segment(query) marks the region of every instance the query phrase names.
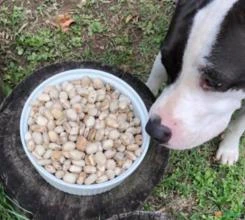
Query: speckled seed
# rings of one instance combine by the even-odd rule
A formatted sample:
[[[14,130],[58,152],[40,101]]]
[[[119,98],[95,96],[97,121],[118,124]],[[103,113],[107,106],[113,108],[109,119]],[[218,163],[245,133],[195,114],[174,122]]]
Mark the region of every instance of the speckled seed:
[[[137,145],[141,145],[142,143],[142,135],[136,135],[135,138],[135,142]]]
[[[100,110],[104,112],[105,111],[109,109],[110,103],[108,99],[106,99],[101,103]],[[104,120],[105,116],[103,114],[100,119],[102,120],[102,116]]]
[[[68,142],[63,145],[63,150],[66,151],[71,151],[75,149],[75,144],[72,142]]]
[[[57,108],[55,108],[51,110],[51,113],[55,119],[59,119],[63,117],[64,117],[64,116],[63,112],[59,109]]]
[[[67,122],[64,122],[63,125],[63,127],[67,133],[70,133],[71,129],[71,125]]]
[[[75,183],[78,176],[77,174],[71,173],[67,173],[63,176],[63,180],[68,183],[74,184]]]
[[[107,168],[103,165],[97,165],[97,170],[98,170],[97,174],[99,172],[104,173],[106,169]]]
[[[69,152],[70,156],[71,159],[74,160],[78,161],[84,158],[85,156],[86,155],[82,152],[77,150],[74,150]]]
[[[66,92],[62,91],[61,93],[60,91],[59,98],[62,100],[67,100],[68,98],[68,94]]]
[[[122,144],[127,145],[135,143],[134,142],[134,138],[133,134],[129,133],[124,133],[126,134],[122,134],[120,138],[122,142]]]
[[[93,141],[95,137],[96,133],[96,129],[90,129],[90,130],[87,137],[88,141]]]
[[[85,164],[91,166],[89,165],[94,166],[96,165],[94,158],[94,156],[92,155],[88,155],[90,156],[85,157]]]
[[[40,159],[42,160],[38,160],[38,164],[42,166],[44,166],[52,163],[52,161],[48,159]]]
[[[116,162],[112,159],[110,159],[106,161],[106,168],[109,169],[114,170],[116,167]]]
[[[89,154],[93,154],[97,152],[98,147],[97,143],[89,143],[86,147],[86,153]]]
[[[115,176],[115,172],[112,170],[106,170],[106,174],[108,178],[109,179],[113,179]]]
[[[104,131],[105,130],[101,129],[97,131],[95,136],[95,140],[98,141],[102,141],[104,137]]]
[[[79,95],[75,95],[70,101],[71,104],[73,104],[77,103],[81,101],[81,96]]]
[[[124,160],[124,153],[120,152],[117,152],[114,157],[115,160],[118,161]]]
[[[97,99],[97,95],[95,91],[91,91],[88,95],[88,99],[87,99],[89,103],[95,103],[96,99]]]
[[[50,141],[55,143],[56,142],[57,142],[59,137],[58,137],[57,133],[53,131],[49,131],[48,134]]]
[[[63,126],[57,126],[56,128],[55,126],[54,132],[56,132],[58,134],[62,133],[64,130]]]
[[[62,166],[63,171],[67,171],[70,167],[71,165],[71,161],[69,160],[65,160],[63,164],[63,168]]]
[[[94,173],[96,173],[96,168],[93,166],[85,166],[84,168],[84,172],[89,174]]]
[[[50,149],[49,149],[44,153],[43,157],[44,159],[48,159],[51,158],[52,152],[54,152]]]
[[[90,129],[89,127],[85,127],[83,135],[85,138],[88,138],[88,136]]]
[[[111,150],[106,150],[105,153],[104,153],[107,159],[113,158],[115,156],[116,152],[117,151],[113,150],[109,149]]]
[[[90,85],[91,81],[89,77],[83,77],[81,80],[81,86],[84,87],[88,87]]]
[[[103,175],[101,176],[96,179],[96,183],[102,183],[108,181],[108,177],[105,175]]]
[[[59,161],[62,165],[66,159],[64,156],[60,156],[62,157],[59,159]]]
[[[104,150],[108,150],[112,148],[114,144],[113,145],[113,140],[109,140],[111,139],[107,140],[104,140],[102,144],[102,146]]]
[[[56,169],[51,165],[45,165],[45,169],[50,173],[52,173],[52,174],[56,172]]]
[[[76,103],[72,105],[72,107],[77,113],[81,114],[82,112],[82,105],[80,103]],[[80,115],[79,118],[81,119]]]
[[[77,135],[79,131],[79,127],[77,125],[76,127],[72,127],[70,131],[70,135]]]
[[[104,120],[108,115],[108,111],[103,111],[99,116],[100,121],[101,120]]]
[[[77,149],[81,151],[85,151],[86,146],[87,142],[86,138],[82,137],[84,136],[79,136],[77,140],[76,147]]]
[[[135,151],[135,155],[138,157],[141,155],[142,151],[142,149],[140,148]]]
[[[63,177],[65,174],[66,173],[62,170],[58,170],[57,172],[56,170],[55,176],[59,179],[63,178]]]
[[[96,172],[97,178],[97,179],[103,175],[104,175],[104,172],[100,171],[98,171]]]
[[[114,129],[110,131],[109,134],[109,138],[113,140],[118,139],[120,135],[119,131],[115,129]]]
[[[50,100],[50,98],[48,94],[42,93],[44,94],[41,94],[38,98],[38,100],[42,102],[46,102]]]
[[[126,110],[128,107],[128,103],[125,101],[119,101],[119,105],[118,106],[120,110]]]
[[[89,109],[88,107],[88,115],[92,116],[96,116],[98,114],[98,110],[94,107],[90,107]]]
[[[117,147],[117,150],[120,152],[124,152],[126,148],[124,145],[119,145],[121,146]]]
[[[50,102],[46,102],[44,106],[49,109],[50,108],[53,106],[53,102],[49,101]],[[45,114],[45,113],[44,112],[44,114]],[[47,116],[47,118],[48,118],[48,117]]]
[[[92,116],[88,116],[84,121],[85,125],[89,128],[93,127],[95,124],[95,118]]]
[[[52,163],[53,167],[57,170],[61,170],[62,169],[62,165],[57,161],[53,161]]]
[[[98,78],[96,78],[92,80],[93,86],[95,89],[100,89],[104,87],[104,84],[102,80]]]
[[[32,135],[33,141],[38,145],[42,144],[43,140],[43,138],[41,134],[42,133],[37,132],[33,132]]]
[[[116,176],[120,175],[121,173],[121,169],[118,167],[117,166],[114,170]]]
[[[41,160],[43,158],[41,156],[34,151],[33,150],[32,154],[37,160]]]
[[[105,155],[101,152],[97,152],[94,157],[95,161],[98,165],[104,165],[106,163],[106,159]]]
[[[96,174],[92,174],[90,175],[86,178],[84,182],[86,184],[84,185],[89,185],[94,183],[95,182],[97,178]]]
[[[63,82],[62,85],[63,91],[64,89],[67,93],[68,92],[73,89],[73,85],[69,82]]]
[[[84,167],[85,165],[85,161],[83,160],[78,160],[80,161],[74,160],[73,159],[72,164],[77,166]]]
[[[27,142],[27,147],[29,151],[33,151],[35,148],[35,144],[33,140],[31,140]]]
[[[132,160],[126,160],[123,164],[122,168],[124,169],[128,169],[132,164]]]
[[[66,112],[66,114],[67,118],[73,121],[76,121],[78,117],[78,116],[75,110],[73,109],[68,109]]]
[[[42,156],[45,152],[45,147],[41,145],[37,145],[35,149],[35,152],[40,156]]]
[[[49,148],[53,150],[56,150],[61,149],[61,146],[57,144],[53,143],[51,143],[48,145],[48,149]]]
[[[50,120],[47,125],[48,130],[53,130],[55,128],[55,124],[53,120]]]
[[[118,128],[119,126],[119,125],[116,119],[112,118],[113,117],[108,117],[106,120],[106,125],[113,128]]]
[[[116,112],[118,109],[118,102],[119,101],[115,100],[110,103],[110,107],[109,108],[111,112]]]
[[[131,151],[135,151],[140,147],[136,144],[131,144],[127,146],[127,150]]]
[[[75,173],[80,173],[82,171],[82,167],[73,165],[71,165],[69,169],[70,172]]]
[[[136,157],[134,153],[127,151],[126,152],[127,158],[129,158],[131,160],[136,160]]]
[[[49,138],[48,133],[44,132],[42,136],[43,136],[43,143],[46,147],[48,145],[50,141]]]
[[[48,122],[48,119],[42,116],[38,116],[36,120],[36,123],[41,126],[46,126]]]
[[[47,130],[45,126],[41,126],[36,124],[34,124],[30,126],[30,130],[34,132],[40,132],[38,133],[42,132],[40,133],[45,132],[47,131],[45,130]]]
[[[53,88],[50,89],[49,92],[48,92],[51,99],[57,99],[59,97],[59,93],[57,89],[53,87]]]
[[[77,180],[77,184],[83,184],[86,177],[86,173],[82,172],[79,174],[79,176]]]
[[[106,92],[104,88],[100,89],[98,89],[97,92],[97,101],[100,102],[104,100],[106,95]]]
[[[62,156],[63,156],[63,152],[61,151],[53,151],[51,155],[51,159],[54,161],[59,161]]]

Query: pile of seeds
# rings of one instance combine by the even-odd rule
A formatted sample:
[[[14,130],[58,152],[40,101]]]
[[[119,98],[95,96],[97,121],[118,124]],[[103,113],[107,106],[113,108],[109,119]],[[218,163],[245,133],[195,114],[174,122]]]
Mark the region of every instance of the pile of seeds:
[[[135,159],[141,155],[142,134],[140,119],[135,116],[132,104],[129,98],[98,78],[83,77],[83,79],[66,82],[45,88],[42,94],[32,103],[31,110],[28,121],[28,131],[25,137],[28,149],[41,165],[50,173],[68,183],[85,184],[86,185],[105,182],[114,178],[119,175],[130,167]]]

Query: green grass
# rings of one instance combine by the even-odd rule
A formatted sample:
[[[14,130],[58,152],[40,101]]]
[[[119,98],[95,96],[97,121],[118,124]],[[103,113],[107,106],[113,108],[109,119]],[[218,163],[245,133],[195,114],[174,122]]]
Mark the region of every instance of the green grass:
[[[160,43],[167,31],[173,8],[171,1],[145,0],[132,1],[118,0],[108,5],[108,1],[96,0],[87,0],[84,5],[79,0],[69,4],[57,4],[56,0],[46,0],[38,4],[31,1],[12,0],[4,2],[0,7],[0,56],[5,58],[0,60],[0,70],[3,74],[5,94],[9,94],[14,87],[24,78],[37,68],[50,63],[66,60],[94,60],[117,66],[134,74],[142,80],[146,80],[155,56],[158,51]],[[146,202],[144,208],[148,210],[159,210],[173,214],[178,219],[220,219],[224,220],[245,218],[245,156],[244,148],[238,165],[232,167],[222,166],[213,160],[218,143],[216,140],[192,151],[171,152],[168,168],[164,178]],[[25,219],[23,210],[7,198],[0,187],[0,219]],[[61,11],[70,11],[75,22],[68,32],[64,33],[46,22]],[[222,217],[215,217],[219,211]],[[245,145],[244,139],[241,145]]]

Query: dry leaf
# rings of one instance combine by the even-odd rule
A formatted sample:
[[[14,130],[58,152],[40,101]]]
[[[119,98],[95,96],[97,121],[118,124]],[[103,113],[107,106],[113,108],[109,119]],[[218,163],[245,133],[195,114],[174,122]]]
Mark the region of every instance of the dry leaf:
[[[71,24],[75,22],[68,13],[64,14],[61,14],[56,16],[54,20],[55,21],[50,23],[57,27],[60,27],[63,32],[67,32],[68,31]]]
[[[128,15],[126,18],[125,22],[127,23],[131,22],[129,21],[132,20],[133,16],[132,15]]]
[[[214,214],[215,217],[222,217],[223,213],[220,211],[215,211]]]

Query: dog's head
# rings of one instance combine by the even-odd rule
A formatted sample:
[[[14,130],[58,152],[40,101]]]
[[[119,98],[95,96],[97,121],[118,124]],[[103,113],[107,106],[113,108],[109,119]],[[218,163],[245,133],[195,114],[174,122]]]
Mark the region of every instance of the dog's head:
[[[245,4],[238,0],[213,0],[206,4],[202,9],[198,10],[194,16],[184,48],[180,68],[174,80],[162,93],[153,105],[150,111],[150,118],[147,124],[146,129],[150,135],[170,148],[177,149],[183,149],[192,148],[201,144],[213,138],[221,133],[227,126],[234,111],[240,108],[242,100],[245,96]],[[179,19],[175,19],[170,28],[174,32],[174,26]],[[165,62],[163,56],[163,63]]]

